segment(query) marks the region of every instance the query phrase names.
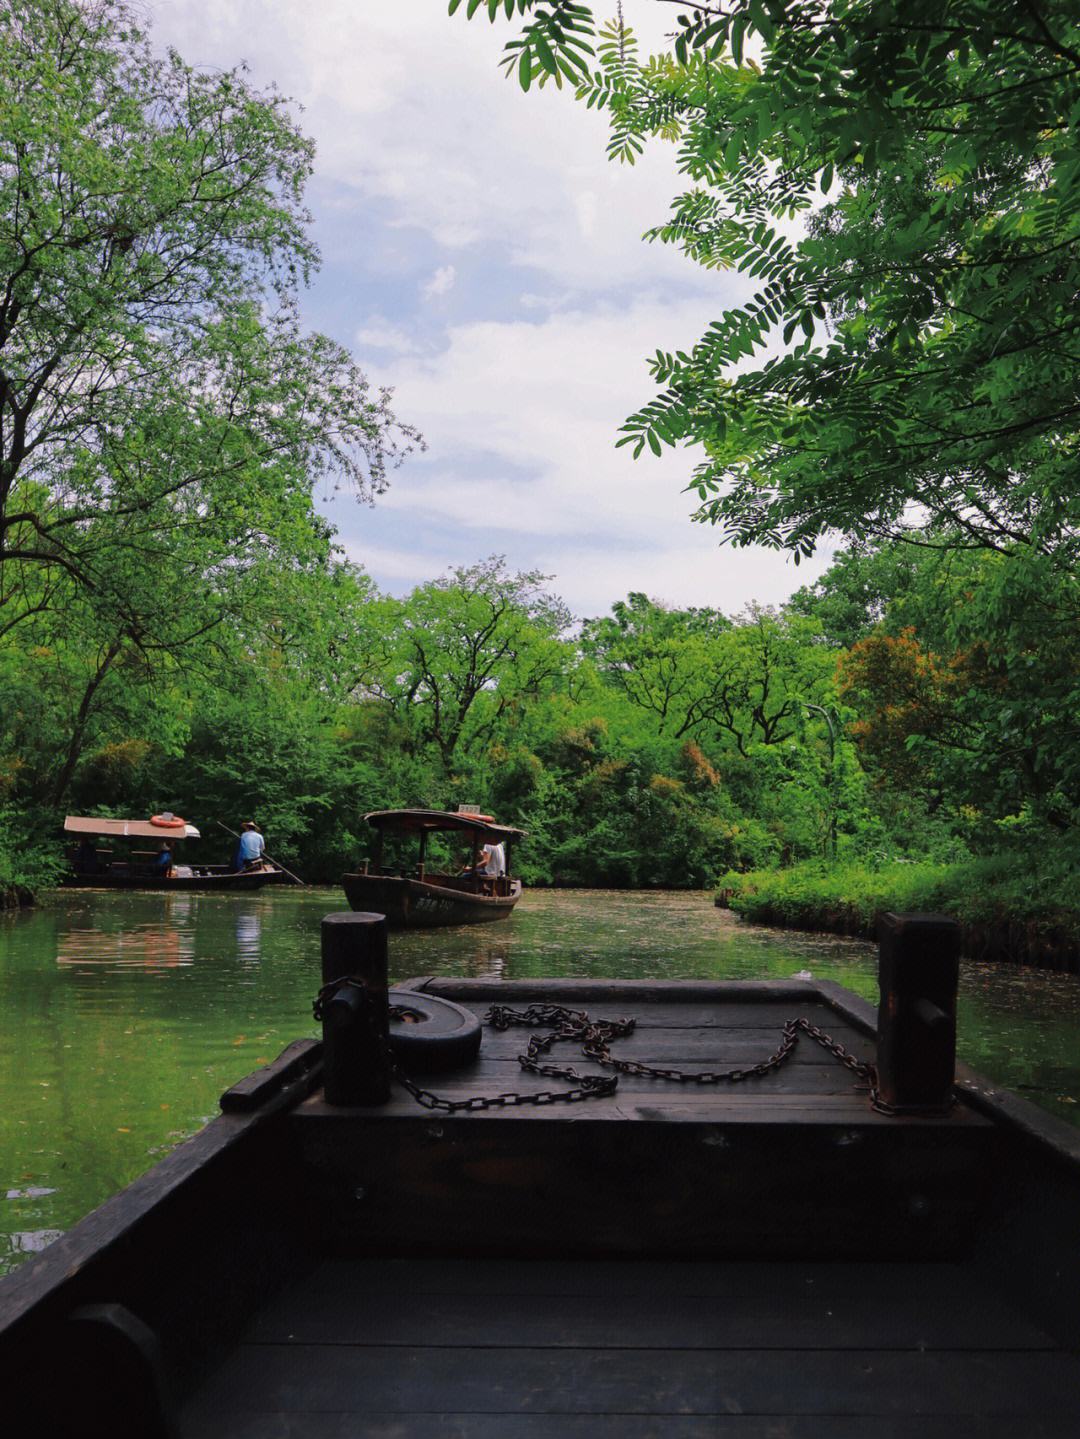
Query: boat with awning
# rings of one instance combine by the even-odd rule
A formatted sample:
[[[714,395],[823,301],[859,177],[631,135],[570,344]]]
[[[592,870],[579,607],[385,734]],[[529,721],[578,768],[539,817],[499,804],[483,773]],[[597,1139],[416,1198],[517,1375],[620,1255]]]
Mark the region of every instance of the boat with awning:
[[[277,878],[277,870],[268,866],[264,870],[235,872],[226,865],[205,865],[186,861],[176,846],[201,837],[198,827],[181,817],[166,811],[146,819],[133,819],[91,816],[66,816],[63,832],[79,842],[68,847],[67,856],[72,868],[62,881],[65,886],[108,889],[252,891]],[[167,842],[174,853],[174,864],[164,873],[158,862],[162,847]]]
[[[511,875],[513,846],[525,835],[523,830],[502,824],[472,808],[444,811],[417,808],[368,812],[364,817],[375,833],[374,851],[357,872],[344,874],[342,881],[348,902],[354,911],[384,914],[392,928],[422,928],[490,922],[508,917],[522,894],[522,883]],[[465,863],[456,870],[428,867],[429,841],[434,835],[455,837],[466,843]],[[415,842],[415,858],[406,865],[388,862],[387,839]]]

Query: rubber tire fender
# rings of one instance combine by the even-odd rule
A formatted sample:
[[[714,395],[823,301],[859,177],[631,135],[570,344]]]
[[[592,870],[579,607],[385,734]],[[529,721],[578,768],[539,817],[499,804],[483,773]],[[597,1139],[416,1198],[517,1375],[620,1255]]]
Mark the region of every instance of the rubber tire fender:
[[[415,1023],[402,1022],[390,1016],[390,1046],[394,1059],[408,1073],[440,1073],[464,1067],[476,1060],[481,1045],[482,1029],[480,1021],[471,1011],[442,998],[401,989],[390,989],[388,1003],[421,1016]]]

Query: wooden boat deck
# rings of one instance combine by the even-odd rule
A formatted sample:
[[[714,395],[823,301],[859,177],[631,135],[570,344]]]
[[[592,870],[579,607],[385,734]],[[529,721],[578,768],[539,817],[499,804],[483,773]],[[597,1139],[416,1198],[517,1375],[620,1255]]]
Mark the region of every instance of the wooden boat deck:
[[[402,1092],[382,1109],[329,1107],[321,1096],[319,1046],[306,1040],[225,1095],[222,1116],[7,1281],[0,1321],[13,1431],[138,1439],[546,1439],[1074,1439],[1080,1431],[1080,1134],[963,1071],[958,1105],[939,1117],[887,1117],[871,1110],[864,1082],[806,1037],[783,1069],[769,1076],[715,1088],[621,1075],[615,1095],[576,1103],[449,1113],[427,1111]],[[612,1042],[613,1054],[691,1069],[748,1065],[774,1052],[784,1019],[807,1016],[862,1060],[873,1057],[873,1010],[836,985],[439,980],[409,982],[484,1013],[490,1004],[557,1003],[639,1022],[634,1036]],[[138,1317],[159,1350],[171,1426],[141,1423],[112,1374],[127,1361],[145,1381],[150,1368],[112,1325],[79,1323],[80,1306],[104,1304]],[[564,1087],[523,1073],[515,1060],[531,1031],[487,1029],[475,1066],[424,1084],[451,1098]],[[69,1427],[37,1423],[46,1395]],[[596,1072],[569,1044],[550,1058]],[[87,1429],[87,1391],[106,1427]],[[55,1386],[56,1355],[64,1354],[65,1388]]]
[[[1018,1439],[1074,1439],[1080,1428],[1080,1363],[960,1265],[481,1261],[327,1260],[260,1313],[237,1349],[182,1416],[182,1439],[560,1439]]]
[[[1080,1432],[1080,1362],[966,1263],[993,1152],[994,1124],[964,1104],[940,1118],[888,1118],[869,1108],[865,1083],[807,1037],[782,1070],[765,1078],[709,1088],[622,1075],[615,1096],[573,1104],[432,1114],[400,1090],[380,1110],[330,1108],[316,1090],[285,1121],[315,1187],[308,1199],[325,1248],[310,1269],[256,1315],[238,1346],[184,1411],[183,1439],[813,1439],[1066,1439]],[[806,1015],[862,1060],[874,1053],[856,1002],[831,987],[797,985],[693,986],[579,985],[437,980],[425,987],[483,1012],[492,1000],[518,1007],[538,999],[639,1021],[634,1034],[611,1045],[617,1056],[697,1070],[753,1063],[775,1051],[784,1018]],[[531,1031],[487,1029],[477,1064],[427,1085],[448,1098],[561,1089],[564,1084],[523,1073],[516,1059]],[[596,1072],[570,1045],[557,1045],[551,1060]]]

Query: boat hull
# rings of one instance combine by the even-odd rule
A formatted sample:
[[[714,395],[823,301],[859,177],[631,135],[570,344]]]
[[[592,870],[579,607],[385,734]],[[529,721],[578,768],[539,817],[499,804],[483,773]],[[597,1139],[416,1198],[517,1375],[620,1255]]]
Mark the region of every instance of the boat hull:
[[[521,881],[511,881],[509,895],[487,896],[452,889],[417,879],[354,873],[343,875],[342,883],[350,906],[354,911],[384,914],[391,928],[400,929],[440,927],[492,922],[509,917],[521,894]]]
[[[274,872],[260,873],[248,874],[213,874],[165,878],[161,877],[101,874],[70,875],[61,882],[66,887],[177,892],[182,891],[207,891],[223,893],[254,891],[278,879]]]

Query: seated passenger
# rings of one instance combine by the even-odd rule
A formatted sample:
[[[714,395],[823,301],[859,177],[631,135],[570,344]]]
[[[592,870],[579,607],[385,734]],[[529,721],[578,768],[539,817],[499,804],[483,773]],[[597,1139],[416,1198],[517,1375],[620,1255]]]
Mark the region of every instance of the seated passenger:
[[[496,878],[506,874],[505,847],[501,844],[486,845],[480,853],[476,867],[466,866],[461,872],[461,877]]]

